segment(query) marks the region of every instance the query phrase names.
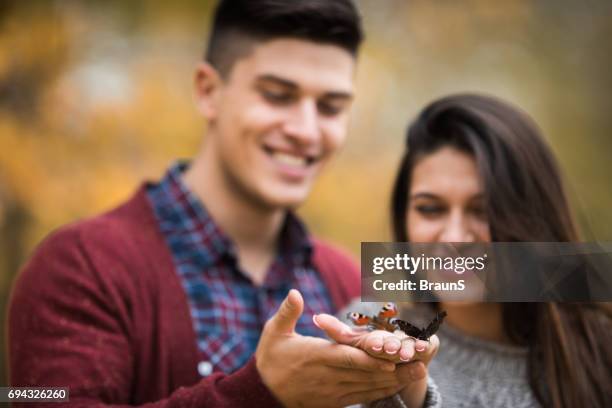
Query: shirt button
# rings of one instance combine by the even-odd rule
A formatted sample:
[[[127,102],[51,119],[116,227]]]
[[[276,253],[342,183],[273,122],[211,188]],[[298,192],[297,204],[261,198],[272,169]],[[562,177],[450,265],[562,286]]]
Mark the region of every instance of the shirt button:
[[[213,368],[212,364],[208,361],[201,361],[198,365],[197,369],[199,374],[203,377],[205,377],[211,374],[213,370]]]

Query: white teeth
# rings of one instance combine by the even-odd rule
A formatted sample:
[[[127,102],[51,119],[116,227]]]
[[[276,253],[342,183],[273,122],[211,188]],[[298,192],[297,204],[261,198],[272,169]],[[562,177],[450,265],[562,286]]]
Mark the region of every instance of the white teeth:
[[[307,162],[305,158],[301,157],[297,157],[292,155],[280,152],[273,152],[272,155],[276,161],[285,164],[293,166],[306,166]]]

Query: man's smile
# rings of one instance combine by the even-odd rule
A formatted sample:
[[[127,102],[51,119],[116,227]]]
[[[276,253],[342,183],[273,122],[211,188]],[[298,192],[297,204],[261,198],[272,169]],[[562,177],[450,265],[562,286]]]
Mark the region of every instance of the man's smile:
[[[267,145],[263,145],[263,150],[275,161],[281,164],[294,167],[298,167],[305,168],[317,161],[318,157],[311,154],[307,154],[293,150],[276,148]]]

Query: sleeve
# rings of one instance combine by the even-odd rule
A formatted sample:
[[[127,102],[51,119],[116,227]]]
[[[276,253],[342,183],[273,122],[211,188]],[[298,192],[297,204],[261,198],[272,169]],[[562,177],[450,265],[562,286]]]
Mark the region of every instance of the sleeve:
[[[92,267],[77,237],[71,232],[61,232],[45,240],[19,275],[14,285],[9,307],[8,326],[10,385],[23,387],[32,386],[69,387],[69,402],[56,406],[130,406],[133,402],[132,389],[135,379],[134,342],[126,323],[119,315],[118,309],[98,281]],[[263,383],[256,368],[255,361],[253,357],[247,364],[231,375],[214,374],[189,387],[181,387],[163,399],[145,404],[150,407],[230,407],[273,406],[280,405]],[[28,406],[44,405],[32,403]]]
[[[427,382],[427,391],[425,400],[424,404],[424,408],[442,408],[442,398],[440,393],[435,383],[431,377],[428,377]],[[399,394],[397,397],[399,398]]]

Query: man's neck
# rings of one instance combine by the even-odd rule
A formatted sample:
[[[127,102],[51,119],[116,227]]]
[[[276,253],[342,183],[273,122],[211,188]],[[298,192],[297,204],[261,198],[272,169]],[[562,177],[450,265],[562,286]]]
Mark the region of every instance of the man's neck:
[[[282,209],[271,209],[258,205],[252,200],[236,191],[227,181],[213,160],[209,160],[202,153],[192,163],[183,176],[183,180],[190,190],[200,199],[215,222],[236,246],[240,265],[244,272],[257,284],[262,284],[270,264],[276,255],[278,238],[287,212]]]

